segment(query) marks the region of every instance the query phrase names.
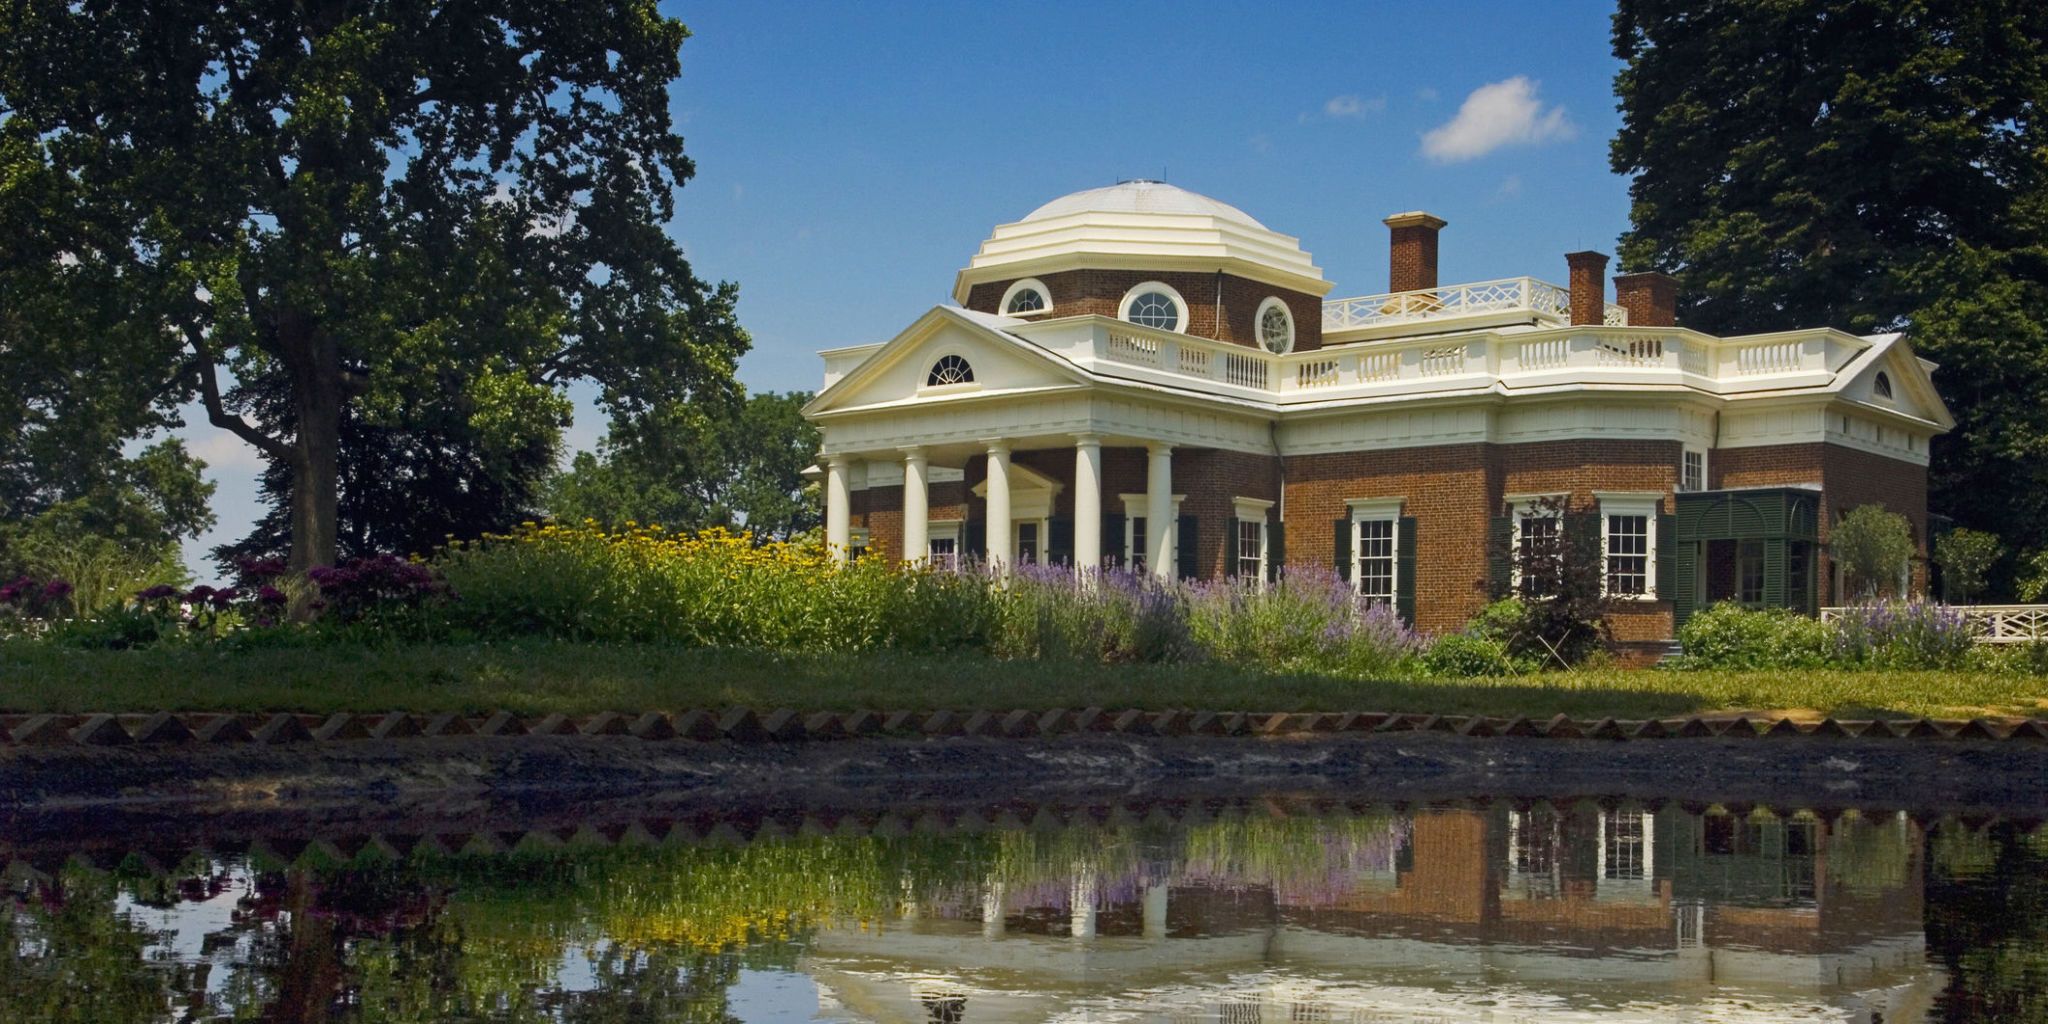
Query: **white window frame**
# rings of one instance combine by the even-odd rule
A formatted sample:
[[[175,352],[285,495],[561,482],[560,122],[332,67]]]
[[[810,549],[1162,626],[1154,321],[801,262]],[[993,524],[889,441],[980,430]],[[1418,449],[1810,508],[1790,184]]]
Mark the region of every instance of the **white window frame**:
[[[960,520],[930,521],[927,531],[927,565],[949,570],[958,569],[960,562],[963,526]],[[944,557],[932,549],[933,545],[943,541],[952,544],[952,551]]]
[[[1190,314],[1189,306],[1185,299],[1177,290],[1162,282],[1156,281],[1147,281],[1134,286],[1125,293],[1120,302],[1118,310],[1118,318],[1127,322],[1136,322],[1130,320],[1130,310],[1135,299],[1149,292],[1156,291],[1162,292],[1172,298],[1178,311],[1178,316],[1175,326],[1169,329],[1175,333],[1186,333]]]
[[[1120,497],[1125,509],[1123,548],[1124,558],[1123,566],[1127,569],[1133,568],[1144,555],[1144,538],[1135,532],[1137,520],[1147,517],[1149,498],[1145,493],[1121,493]],[[1178,578],[1178,527],[1181,505],[1186,495],[1177,494],[1172,496],[1172,512],[1168,526],[1168,553],[1171,564],[1169,575]]]
[[[871,534],[869,529],[865,527],[854,527],[849,529],[847,552],[849,560],[865,555],[871,548]]]
[[[1350,522],[1350,555],[1349,576],[1353,592],[1368,600],[1379,600],[1377,596],[1368,597],[1364,592],[1365,557],[1361,534],[1361,524],[1384,522],[1388,524],[1389,541],[1388,560],[1388,592],[1384,599],[1388,605],[1397,605],[1401,599],[1399,572],[1401,557],[1400,521],[1405,498],[1386,499],[1354,499],[1347,502]]]
[[[1682,449],[1680,469],[1679,490],[1686,492],[1695,492],[1707,490],[1710,478],[1709,457],[1707,449],[1700,447],[1687,446]],[[1698,480],[1696,487],[1689,476],[1687,461],[1693,457],[1697,457],[1699,468]]]
[[[1595,492],[1600,520],[1601,595],[1618,600],[1652,602],[1660,599],[1657,589],[1657,523],[1662,510],[1663,494],[1654,492]],[[1611,518],[1615,516],[1642,516],[1645,522],[1644,589],[1643,594],[1614,594],[1609,592],[1608,560],[1610,553]]]
[[[964,352],[951,348],[947,348],[931,353],[924,365],[924,370],[918,378],[918,392],[923,395],[944,394],[977,390],[981,387],[980,375],[973,362]],[[930,384],[930,375],[939,363],[949,357],[958,357],[967,368],[973,379],[949,384]]]
[[[1549,494],[1525,494],[1507,495],[1504,502],[1510,508],[1510,548],[1508,553],[1511,591],[1519,596],[1522,589],[1522,567],[1521,556],[1524,520],[1535,518],[1554,519],[1558,521],[1558,541],[1563,544],[1563,503],[1568,501],[1568,495],[1563,493]],[[1546,508],[1540,504],[1546,501],[1558,502],[1559,508]]]
[[[1298,335],[1296,323],[1291,308],[1279,296],[1269,296],[1261,302],[1254,317],[1253,324],[1254,340],[1260,349],[1277,355],[1289,354],[1294,350]],[[1263,323],[1267,312],[1273,309],[1281,310],[1286,319],[1287,328],[1284,346],[1276,350],[1269,347],[1264,336]]]
[[[1601,811],[1598,820],[1595,875],[1595,899],[1602,901],[1645,902],[1654,898],[1656,878],[1655,857],[1655,815],[1645,811],[1617,809]],[[1634,856],[1626,858],[1610,857],[1610,843],[1615,846],[1614,854],[1632,847]],[[1634,831],[1635,835],[1623,837],[1624,827]]]
[[[1270,565],[1270,534],[1269,513],[1276,503],[1269,500],[1238,497],[1233,499],[1233,513],[1241,531],[1245,523],[1255,523],[1258,531],[1257,544],[1257,570],[1248,577],[1242,571],[1242,535],[1229,537],[1227,575],[1239,578],[1249,578],[1262,583],[1268,576]]]
[[[1006,290],[998,307],[998,313],[1003,316],[1018,317],[1035,317],[1050,313],[1054,307],[1054,301],[1050,289],[1041,281],[1035,278],[1024,278],[1012,283]],[[1015,313],[1010,312],[1010,304],[1017,295],[1026,290],[1036,290],[1045,301],[1045,306],[1041,309]]]
[[[1029,525],[1036,527],[1036,539],[1037,557],[1028,564],[1048,564],[1049,532],[1050,519],[1046,517],[1030,516],[1026,517],[1013,517],[1011,543],[1010,550],[1017,555],[1017,561],[1022,564],[1025,560],[1022,556],[1022,534],[1024,526]]]

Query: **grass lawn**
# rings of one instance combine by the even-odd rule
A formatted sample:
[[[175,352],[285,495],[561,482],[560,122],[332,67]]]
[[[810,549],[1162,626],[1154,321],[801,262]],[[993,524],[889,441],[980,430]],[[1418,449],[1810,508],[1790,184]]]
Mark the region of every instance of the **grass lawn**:
[[[804,654],[533,641],[494,644],[307,647],[239,651],[169,647],[130,651],[73,650],[34,643],[0,643],[0,712],[203,710],[226,711],[511,711],[524,714],[654,710],[741,705],[809,710],[979,708],[1125,707],[1271,711],[1362,710],[1467,714],[1643,718],[1729,710],[1782,710],[1853,717],[2048,714],[2048,678],[1967,672],[1682,672],[1606,669],[1517,678],[1366,680],[1216,665],[1120,666],[994,661],[980,655]]]

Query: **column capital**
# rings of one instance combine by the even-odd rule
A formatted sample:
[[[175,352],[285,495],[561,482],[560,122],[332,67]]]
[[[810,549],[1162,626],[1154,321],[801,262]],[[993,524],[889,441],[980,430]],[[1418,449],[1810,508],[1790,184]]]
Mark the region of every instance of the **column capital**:
[[[1011,449],[1010,440],[1003,438],[983,439],[982,443],[986,446],[987,453],[991,455],[1008,454]]]
[[[1155,456],[1162,455],[1169,455],[1173,450],[1175,445],[1165,442],[1156,442],[1148,442],[1145,446],[1148,453]]]
[[[927,449],[921,445],[899,446],[897,450],[906,460],[915,459],[922,460],[927,457]]]
[[[1072,436],[1077,447],[1090,446],[1100,447],[1102,440],[1101,436],[1093,433],[1078,433]]]
[[[821,459],[828,467],[841,468],[847,468],[851,463],[851,457],[842,453],[824,454]]]

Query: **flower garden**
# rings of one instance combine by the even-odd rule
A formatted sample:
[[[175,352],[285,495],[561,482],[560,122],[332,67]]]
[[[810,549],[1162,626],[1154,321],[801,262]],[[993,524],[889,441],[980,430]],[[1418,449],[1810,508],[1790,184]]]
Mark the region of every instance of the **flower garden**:
[[[1011,706],[1055,699],[1052,678],[1144,680],[1144,703],[1195,706],[1194,683],[1205,678],[1254,706],[1262,693],[1316,693],[1327,706],[1372,704],[1374,690],[1402,682],[1420,694],[1479,679],[1545,713],[1539,691],[1597,684],[1609,692],[1695,692],[1701,705],[1818,707],[1794,689],[1717,692],[1710,679],[1797,669],[1862,679],[1834,699],[1858,708],[1908,707],[1900,686],[1940,693],[1932,706],[2028,710],[2048,673],[2048,647],[1980,647],[1954,610],[1928,604],[1875,604],[1826,624],[1790,613],[1717,606],[1694,616],[1680,632],[1685,654],[1656,671],[1621,669],[1595,644],[1585,657],[1560,658],[1541,602],[1508,598],[1488,606],[1461,632],[1431,636],[1411,631],[1388,606],[1358,604],[1345,583],[1327,572],[1293,572],[1272,584],[1237,581],[1178,583],[1117,571],[1083,582],[1066,568],[1026,565],[1011,573],[900,567],[872,558],[838,566],[813,544],[757,543],[741,533],[530,524],[511,533],[448,546],[429,558],[367,557],[291,579],[275,564],[248,564],[234,587],[154,587],[127,595],[80,595],[61,580],[16,580],[0,593],[0,676],[16,696],[3,710],[42,709],[62,687],[150,671],[232,677],[237,667],[413,657],[427,682],[474,684],[479,668],[466,653],[526,647],[537,663],[560,663],[555,689],[573,689],[575,668],[616,664],[621,652],[772,682],[776,673],[823,678],[820,662],[838,662],[840,674],[918,666],[1005,680]],[[298,667],[296,690],[318,690],[317,671]],[[1174,679],[1191,684],[1185,699],[1174,701]],[[344,702],[360,679],[335,683]],[[943,683],[927,701],[949,704]],[[184,699],[203,702],[204,685]]]

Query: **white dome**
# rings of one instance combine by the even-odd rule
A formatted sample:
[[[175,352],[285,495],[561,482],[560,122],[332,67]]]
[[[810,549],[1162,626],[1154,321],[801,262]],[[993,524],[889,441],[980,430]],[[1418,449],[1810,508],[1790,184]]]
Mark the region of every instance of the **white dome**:
[[[1018,221],[997,226],[956,280],[955,299],[964,304],[973,285],[1078,269],[1202,272],[1221,271],[1320,296],[1331,288],[1296,238],[1273,231],[1234,206],[1169,184],[1141,180],[1067,194],[1042,205]]]
[[[1264,230],[1264,225],[1234,206],[1163,182],[1144,180],[1132,180],[1107,187],[1074,192],[1046,203],[1025,216],[1019,223],[1039,221],[1080,213],[1180,214],[1209,216]]]

